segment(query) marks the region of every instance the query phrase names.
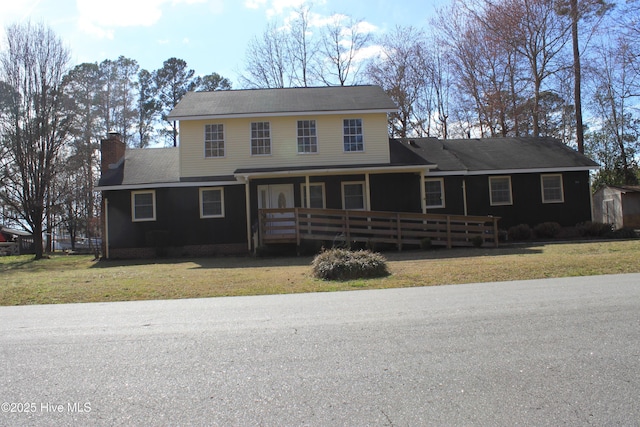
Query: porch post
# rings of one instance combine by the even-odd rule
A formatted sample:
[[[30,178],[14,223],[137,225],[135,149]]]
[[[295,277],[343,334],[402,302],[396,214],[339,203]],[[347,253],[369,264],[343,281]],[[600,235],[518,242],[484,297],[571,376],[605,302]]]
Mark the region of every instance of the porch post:
[[[369,172],[365,172],[365,191],[366,195],[365,206],[365,210],[370,211],[371,211],[370,194],[371,196],[370,187]]]
[[[426,194],[425,174],[424,170],[420,170],[420,189],[421,205],[422,213],[425,214],[427,213]]]
[[[310,209],[310,200],[311,202],[310,195],[310,178],[308,174],[306,175],[305,176],[305,181],[306,191],[305,198],[306,208],[309,209]]]
[[[252,237],[253,239],[252,232],[251,220],[250,197],[250,183],[248,177],[245,177],[245,192],[246,214],[246,225],[247,239],[248,251],[251,252],[252,244]]]
[[[466,216],[468,215],[467,202],[466,180],[464,177],[463,179],[462,185],[463,197],[463,201],[464,215]]]

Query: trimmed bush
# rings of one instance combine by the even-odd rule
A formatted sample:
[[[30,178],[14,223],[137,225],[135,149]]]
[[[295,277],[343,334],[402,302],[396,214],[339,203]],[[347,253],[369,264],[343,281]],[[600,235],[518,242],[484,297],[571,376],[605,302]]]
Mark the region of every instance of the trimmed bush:
[[[425,237],[420,240],[420,248],[423,250],[428,250],[432,248],[432,243],[430,238],[429,237]]]
[[[333,248],[335,249],[326,250],[317,255],[312,262],[313,273],[315,277],[325,280],[349,280],[365,278],[383,277],[389,275],[385,257],[380,254],[365,250],[353,251],[345,249]]]
[[[520,241],[527,240],[531,239],[532,235],[532,230],[528,224],[520,224],[515,226],[510,227],[508,231],[508,236],[510,240]]]
[[[475,235],[471,240],[472,245],[477,248],[480,248],[484,244],[484,240],[483,236],[479,235]]]
[[[580,236],[585,237],[603,237],[611,233],[613,228],[611,224],[607,224],[596,222],[586,221],[588,222],[579,223],[576,227]]]
[[[611,232],[608,236],[615,239],[630,239],[639,237],[637,232],[636,232],[634,228],[628,227],[624,227],[619,229],[618,229]]]
[[[538,224],[534,227],[534,231],[535,235],[539,238],[555,238],[560,232],[562,228],[560,224],[556,222],[546,222]]]

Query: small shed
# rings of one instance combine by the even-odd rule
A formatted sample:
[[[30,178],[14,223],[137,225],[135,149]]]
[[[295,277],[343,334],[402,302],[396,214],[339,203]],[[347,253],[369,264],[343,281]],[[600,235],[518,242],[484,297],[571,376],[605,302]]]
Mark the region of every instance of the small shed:
[[[594,220],[598,222],[613,224],[615,229],[626,227],[640,229],[640,186],[605,186],[594,192]]]
[[[12,229],[0,226],[0,255],[12,255],[31,254],[35,253],[34,240],[32,234],[24,231]]]

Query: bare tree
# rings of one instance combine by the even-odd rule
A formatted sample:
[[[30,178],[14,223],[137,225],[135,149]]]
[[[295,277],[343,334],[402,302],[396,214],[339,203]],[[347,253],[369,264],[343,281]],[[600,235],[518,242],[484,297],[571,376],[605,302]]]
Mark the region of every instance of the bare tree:
[[[358,61],[357,57],[361,50],[369,45],[372,40],[371,33],[363,28],[363,20],[357,20],[341,14],[334,14],[328,24],[323,28],[320,46],[320,52],[318,72],[320,79],[327,85],[337,85],[344,86],[349,83],[357,82],[357,77],[362,61]]]
[[[589,151],[602,161],[609,171],[617,171],[615,181],[608,184],[638,184],[638,168],[637,155],[640,151],[640,122],[635,105],[640,94],[636,90],[640,85],[640,75],[634,67],[629,58],[639,55],[634,51],[630,51],[631,46],[625,37],[621,36],[616,39],[610,41],[599,50],[598,63],[590,71],[596,86],[592,106],[602,121],[600,129],[595,132],[590,142],[594,145],[599,142],[605,145],[590,147]]]
[[[532,115],[532,130],[533,136],[540,136],[540,121],[541,117],[540,104],[544,81],[563,67],[565,63],[560,57],[568,41],[569,27],[565,18],[557,14],[554,0],[503,0],[498,3],[485,3],[481,22],[494,34],[513,48],[526,59],[529,67],[529,80],[532,85],[533,94]]]
[[[389,129],[392,137],[406,138],[414,133],[415,118],[414,109],[421,92],[424,83],[423,76],[415,65],[419,59],[419,54],[424,38],[424,34],[413,27],[396,27],[395,31],[381,40],[382,50],[381,55],[370,63],[366,73],[370,81],[382,87],[398,106],[398,112],[390,114],[389,123]]]
[[[71,238],[72,249],[75,249],[75,236],[81,234],[92,238],[89,225],[97,215],[97,204],[93,186],[97,176],[99,140],[97,136],[106,133],[101,118],[98,100],[102,92],[100,69],[97,63],[84,63],[75,67],[65,76],[64,83],[65,102],[64,109],[67,117],[71,119],[69,131],[68,145],[64,153],[66,157],[58,171],[61,175],[56,182],[57,196],[62,206],[57,213]]]
[[[288,55],[292,62],[292,71],[293,85],[301,87],[307,87],[311,85],[312,81],[312,77],[311,66],[316,49],[310,29],[310,7],[306,5],[302,5],[294,11],[295,15],[294,19],[290,21],[290,27],[287,48],[289,51]]]
[[[22,25],[13,25],[6,28],[7,49],[0,54],[0,78],[13,92],[8,114],[2,116],[2,144],[4,148],[2,163],[2,183],[5,189],[0,195],[3,203],[9,205],[19,216],[19,220],[27,225],[34,237],[36,259],[43,258],[43,233],[47,231],[45,224],[51,205],[51,185],[57,173],[57,162],[67,134],[68,118],[61,115],[63,78],[68,68],[70,55],[59,38],[43,24],[33,25],[29,23]]]
[[[246,54],[246,59],[245,72],[240,78],[244,86],[252,88],[279,88],[290,87],[293,79],[291,71],[291,61],[287,47],[287,33],[275,23],[271,23],[260,37],[256,37],[249,43]]]

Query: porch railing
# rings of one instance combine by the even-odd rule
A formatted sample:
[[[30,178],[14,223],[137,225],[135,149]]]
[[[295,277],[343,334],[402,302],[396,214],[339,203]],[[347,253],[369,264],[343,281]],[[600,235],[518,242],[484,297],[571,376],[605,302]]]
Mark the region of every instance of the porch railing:
[[[299,245],[304,240],[315,240],[326,241],[334,245],[349,245],[353,242],[388,243],[397,245],[400,251],[404,245],[420,245],[425,239],[429,239],[431,245],[441,245],[450,248],[456,246],[473,246],[474,240],[482,238],[482,245],[498,246],[498,217],[488,216],[473,216],[395,212],[294,208],[286,209],[259,209],[259,244],[292,243]]]

